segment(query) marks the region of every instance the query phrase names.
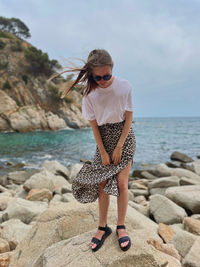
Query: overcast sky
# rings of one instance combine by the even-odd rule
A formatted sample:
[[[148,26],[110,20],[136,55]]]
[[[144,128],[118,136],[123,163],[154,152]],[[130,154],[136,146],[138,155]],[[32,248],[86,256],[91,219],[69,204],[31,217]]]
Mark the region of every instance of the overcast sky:
[[[83,0],[0,0],[0,16],[20,18],[30,29],[31,37],[27,41],[43,51],[49,54],[50,59],[57,59],[62,65],[66,63],[65,59],[73,60],[74,56],[86,60],[88,53],[94,48],[105,48],[111,55],[114,62],[113,75],[129,80],[133,88],[134,117],[160,117],[183,116],[200,116],[200,0]],[[81,62],[74,60],[77,65],[82,66]]]

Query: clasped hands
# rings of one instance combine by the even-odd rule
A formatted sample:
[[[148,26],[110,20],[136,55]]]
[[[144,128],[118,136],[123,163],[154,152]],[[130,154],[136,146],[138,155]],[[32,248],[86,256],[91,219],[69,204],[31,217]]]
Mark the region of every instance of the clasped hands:
[[[112,155],[111,159],[110,157],[106,150],[105,149],[100,153],[101,155],[102,164],[104,165],[108,165],[112,163],[115,165],[119,164],[121,160],[122,151],[122,147],[120,146],[116,146],[113,152],[112,151]]]

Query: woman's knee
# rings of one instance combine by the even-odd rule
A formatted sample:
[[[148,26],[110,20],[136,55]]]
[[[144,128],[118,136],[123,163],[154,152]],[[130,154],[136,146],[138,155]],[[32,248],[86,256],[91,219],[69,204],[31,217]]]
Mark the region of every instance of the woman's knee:
[[[123,191],[128,190],[128,182],[121,180],[122,181],[118,181],[118,185],[119,191]]]
[[[103,190],[104,187],[108,181],[109,180],[106,180],[100,183],[100,190]]]

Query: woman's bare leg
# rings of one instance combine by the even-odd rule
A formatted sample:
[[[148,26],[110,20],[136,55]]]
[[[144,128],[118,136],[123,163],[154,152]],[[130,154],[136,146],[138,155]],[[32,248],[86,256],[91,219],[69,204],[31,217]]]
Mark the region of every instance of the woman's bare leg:
[[[105,227],[105,226],[107,222],[107,216],[109,204],[109,199],[110,201],[109,195],[102,190],[107,182],[107,180],[100,184],[99,193],[98,201],[99,207],[99,226]],[[106,231],[98,230],[97,231],[94,237],[95,237],[101,240],[102,236],[105,232]],[[96,244],[92,242],[91,243],[92,248],[95,248],[96,246]]]
[[[128,203],[128,178],[131,167],[132,161],[132,159],[127,166],[127,167],[120,171],[117,176],[118,181],[118,185],[120,193],[120,196],[118,197],[117,198],[118,214],[118,218],[117,225],[124,225],[125,221],[125,219]],[[119,238],[126,236],[127,234],[125,230],[126,229],[118,229]],[[126,241],[121,244],[122,247],[127,246],[129,241]]]

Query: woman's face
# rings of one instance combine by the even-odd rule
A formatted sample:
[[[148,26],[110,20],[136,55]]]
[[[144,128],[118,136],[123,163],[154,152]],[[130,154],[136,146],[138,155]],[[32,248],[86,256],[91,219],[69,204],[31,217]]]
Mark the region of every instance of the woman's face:
[[[101,76],[104,77],[102,76],[110,74],[112,75],[112,71],[111,67],[107,65],[104,66],[96,67],[93,68],[92,73],[93,77],[97,76]],[[105,88],[112,84],[114,77],[112,76],[111,78],[111,79],[107,81],[102,78],[100,81],[96,81],[97,84],[101,87]]]

